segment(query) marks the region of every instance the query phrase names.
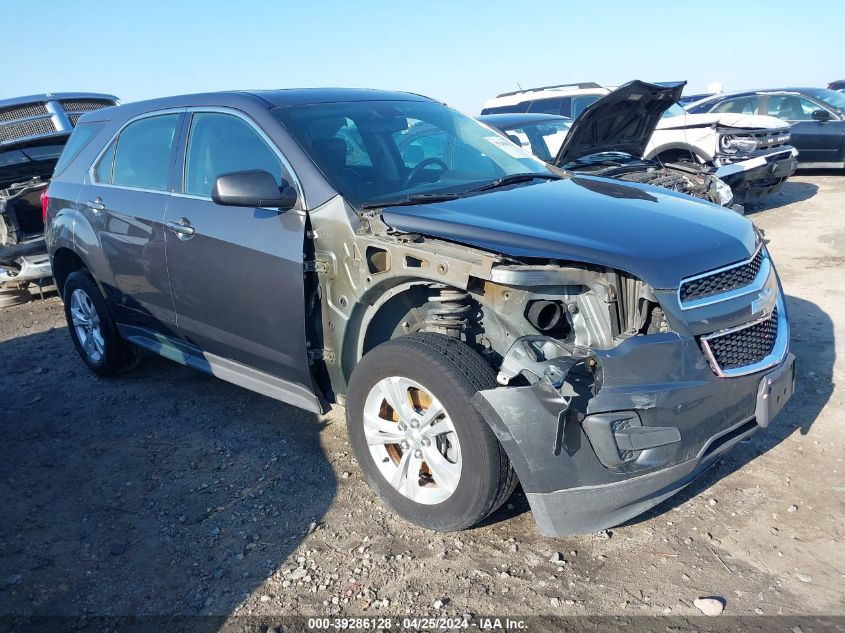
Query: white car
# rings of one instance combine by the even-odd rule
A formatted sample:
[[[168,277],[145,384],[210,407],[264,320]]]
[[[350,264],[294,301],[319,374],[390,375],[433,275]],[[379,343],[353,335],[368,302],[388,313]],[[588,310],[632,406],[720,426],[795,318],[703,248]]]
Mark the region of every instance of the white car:
[[[711,166],[714,173],[732,188],[735,203],[741,204],[776,193],[797,167],[797,151],[790,144],[789,127],[782,121],[770,116],[730,114],[689,114],[676,103],[668,109],[658,124],[645,150],[643,158],[668,163],[688,161]],[[482,114],[517,112],[556,114],[576,118],[592,103],[613,91],[594,83],[583,83],[550,86],[502,94],[484,104]]]

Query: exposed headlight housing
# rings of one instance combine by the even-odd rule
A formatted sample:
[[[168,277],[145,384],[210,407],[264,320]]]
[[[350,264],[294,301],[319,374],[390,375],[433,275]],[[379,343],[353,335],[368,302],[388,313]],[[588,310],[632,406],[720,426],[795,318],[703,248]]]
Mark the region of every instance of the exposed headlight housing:
[[[744,153],[750,153],[757,149],[758,144],[756,139],[747,137],[734,137],[728,134],[720,136],[719,144],[721,151],[727,154]]]
[[[727,206],[732,202],[733,198],[731,187],[719,178],[714,178],[716,191],[720,205]]]

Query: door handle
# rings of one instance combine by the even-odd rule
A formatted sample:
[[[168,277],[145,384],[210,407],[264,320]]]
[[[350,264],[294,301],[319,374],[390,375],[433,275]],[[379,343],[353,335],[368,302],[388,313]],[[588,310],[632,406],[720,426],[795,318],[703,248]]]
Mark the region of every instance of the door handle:
[[[182,217],[176,222],[168,222],[168,228],[177,235],[180,240],[187,240],[194,236],[195,232],[195,229],[187,218]]]
[[[87,204],[88,209],[92,211],[93,213],[98,214],[104,210],[105,206],[101,198],[97,197],[94,201],[89,201]]]

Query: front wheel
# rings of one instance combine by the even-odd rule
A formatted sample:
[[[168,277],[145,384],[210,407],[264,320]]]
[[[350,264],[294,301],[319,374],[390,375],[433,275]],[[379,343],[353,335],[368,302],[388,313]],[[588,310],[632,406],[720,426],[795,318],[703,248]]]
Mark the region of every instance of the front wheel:
[[[479,355],[456,339],[433,333],[416,333],[386,342],[366,354],[356,367],[351,379],[347,396],[347,425],[352,447],[369,484],[393,510],[406,519],[428,529],[447,531],[469,528],[497,509],[512,492],[516,484],[516,476],[504,451],[491,430],[469,400],[476,392],[496,386],[494,373]]]

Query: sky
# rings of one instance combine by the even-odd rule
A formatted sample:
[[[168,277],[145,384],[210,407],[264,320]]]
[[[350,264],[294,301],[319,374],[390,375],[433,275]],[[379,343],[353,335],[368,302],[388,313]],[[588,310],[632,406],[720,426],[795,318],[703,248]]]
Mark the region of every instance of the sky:
[[[793,85],[826,86],[829,81],[845,78],[845,2],[828,0],[800,3],[777,0],[677,0],[485,1],[373,1],[345,2],[338,0],[148,0],[132,3],[122,0],[0,0],[3,55],[0,65],[0,99],[46,92],[87,91],[115,94],[124,102],[169,95],[219,90],[325,86],[366,87],[412,91],[438,99],[470,114],[477,114],[485,100],[507,90],[588,80],[611,86],[635,79],[650,81],[688,80],[687,93],[703,92],[711,81],[720,81],[726,91]]]

